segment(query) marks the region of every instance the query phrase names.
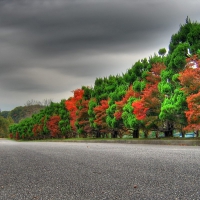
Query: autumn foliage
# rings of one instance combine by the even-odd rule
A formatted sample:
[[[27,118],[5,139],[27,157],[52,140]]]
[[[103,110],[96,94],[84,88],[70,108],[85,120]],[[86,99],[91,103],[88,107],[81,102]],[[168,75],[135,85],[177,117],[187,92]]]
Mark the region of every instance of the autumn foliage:
[[[141,94],[141,99],[134,102],[133,103],[132,105],[134,109],[133,112],[138,120],[144,120],[147,116],[147,111],[149,111],[151,112],[150,116],[155,115],[156,113],[157,117],[160,110],[160,103],[159,94],[158,85],[161,80],[160,74],[162,70],[163,70],[166,68],[164,64],[162,63],[156,63],[155,65],[154,63],[150,72],[148,72],[146,79],[148,81],[142,95]]]
[[[72,97],[67,100],[66,100],[65,104],[66,108],[70,113],[70,124],[72,129],[75,130],[76,130],[75,121],[76,123],[77,117],[78,106],[80,106],[80,100],[83,98],[84,90],[78,89],[74,91],[74,97]]]
[[[188,95],[186,101],[187,101],[188,109],[189,110],[185,111],[186,116],[188,124],[185,128],[185,130],[194,130],[196,131],[200,129],[200,83],[199,85],[200,77],[200,60],[199,60],[197,55],[193,55],[193,56],[189,58],[188,57],[186,61],[187,63],[185,68],[180,74],[179,79],[182,86],[182,90]]]
[[[88,111],[89,107],[89,100],[85,100],[83,99],[81,103],[81,107],[78,112],[77,119],[79,126],[79,127],[81,130],[83,134],[83,135],[87,136],[87,134],[91,133],[92,129],[90,126]]]
[[[187,125],[186,130],[200,130],[200,92],[196,93],[198,94],[190,95],[187,99],[188,107],[188,111],[185,112],[186,114],[187,119],[188,123],[188,127]]]
[[[142,100],[140,100],[133,102],[133,103],[132,105],[134,109],[133,114],[135,114],[135,115],[138,120],[142,120],[145,119],[146,115],[147,112],[149,108],[145,108],[144,103]]]
[[[187,94],[193,94],[198,92],[200,88],[200,83],[199,85],[200,77],[200,63],[199,59],[195,56],[191,57],[193,58],[188,58],[187,61],[188,62],[184,71],[180,72],[180,74],[179,78],[180,82],[183,87],[182,90]]]
[[[130,87],[129,85],[129,89],[126,92],[125,96],[123,97],[121,101],[115,102],[117,108],[116,109],[116,113],[115,111],[114,115],[117,120],[121,119],[122,114],[124,105],[125,105],[130,97],[138,98],[140,95],[140,93],[139,92],[135,92],[133,89],[133,88],[132,84]]]
[[[54,116],[49,117],[51,118],[47,121],[47,128],[49,129],[51,137],[57,137],[61,132],[59,126],[59,121],[61,120],[60,116],[56,116],[58,115]]]
[[[32,131],[35,137],[36,137],[42,133],[43,131],[45,117],[44,116],[41,120],[41,123],[39,124],[34,124]]]
[[[107,110],[109,106],[108,101],[109,100],[101,100],[100,105],[98,105],[98,106],[94,108],[95,117],[96,119],[94,121],[97,125],[98,126],[100,127],[101,131],[105,131],[105,128],[107,128],[106,119],[107,114],[106,113],[106,108]]]

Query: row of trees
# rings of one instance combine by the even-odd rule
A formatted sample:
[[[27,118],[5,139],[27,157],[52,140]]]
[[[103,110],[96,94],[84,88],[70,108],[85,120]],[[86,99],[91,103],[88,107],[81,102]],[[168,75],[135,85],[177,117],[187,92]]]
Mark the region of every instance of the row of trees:
[[[50,99],[44,99],[43,101],[29,100],[23,105],[25,106],[19,106],[10,111],[1,111],[0,109],[0,137],[9,137],[9,126],[14,123],[18,123],[22,120],[32,116],[34,114],[39,113],[41,109],[43,109],[51,103],[53,101]]]
[[[164,48],[159,50],[158,55],[156,53],[148,59],[142,59],[137,62],[125,73],[121,75],[98,78],[95,80],[94,87],[82,87],[73,91],[73,96],[66,100],[63,100],[59,103],[52,103],[30,118],[23,119],[20,123],[10,126],[10,137],[18,139],[21,138],[28,139],[57,137],[106,137],[109,132],[113,138],[124,136],[123,134],[131,133],[136,139],[141,131],[147,137],[151,131],[155,131],[157,136],[162,131],[166,137],[173,136],[174,130],[181,132],[184,135],[186,131],[194,131],[198,134],[200,123],[200,82],[200,24],[196,22],[192,22],[187,18],[186,23],[180,26],[179,32],[171,36],[168,54]]]

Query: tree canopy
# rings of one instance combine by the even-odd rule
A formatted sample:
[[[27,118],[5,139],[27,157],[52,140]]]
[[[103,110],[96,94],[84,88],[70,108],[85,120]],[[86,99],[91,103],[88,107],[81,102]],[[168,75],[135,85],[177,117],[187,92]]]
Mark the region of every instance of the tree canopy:
[[[167,137],[173,136],[174,131],[179,131],[184,135],[186,131],[193,131],[198,133],[200,126],[200,51],[200,24],[197,22],[192,22],[187,16],[186,23],[181,25],[177,33],[172,35],[169,45],[169,49],[163,48],[159,49],[157,55],[156,53],[148,58],[144,58],[135,62],[131,68],[121,75],[109,75],[108,77],[96,78],[93,87],[83,86],[73,91],[73,95],[66,100],[64,99],[59,103],[50,102],[49,104],[36,112],[34,105],[29,105],[25,112],[22,107],[17,107],[8,114],[7,112],[1,112],[1,130],[5,129],[3,124],[6,124],[5,118],[11,116],[16,123],[11,125],[9,129],[11,138],[20,139],[36,139],[66,137],[106,137],[109,135],[112,137],[121,137],[125,134],[132,134],[133,137],[139,137],[142,131],[146,137],[153,131],[157,133],[162,132]]]

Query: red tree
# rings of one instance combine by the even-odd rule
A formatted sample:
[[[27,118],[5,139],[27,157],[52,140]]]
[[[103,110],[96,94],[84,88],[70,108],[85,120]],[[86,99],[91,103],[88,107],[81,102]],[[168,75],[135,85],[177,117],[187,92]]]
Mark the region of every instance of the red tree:
[[[87,136],[87,134],[91,133],[92,129],[90,126],[88,111],[89,107],[89,100],[82,100],[81,103],[81,109],[79,109],[77,119],[79,126],[79,127],[84,135],[85,136]]]
[[[61,132],[59,126],[59,121],[61,120],[60,116],[56,115],[55,116],[51,116],[49,120],[47,122],[47,128],[49,129],[51,137],[57,137]]]
[[[192,130],[196,131],[200,130],[200,92],[196,93],[198,94],[189,95],[191,96],[187,97],[188,111],[184,112],[186,113],[187,120],[188,122],[188,126],[184,129],[187,130]]]
[[[198,132],[198,131],[200,128],[200,86],[199,82],[200,78],[200,60],[199,60],[197,55],[194,55],[186,60],[187,63],[185,68],[184,71],[180,73],[179,79],[182,86],[182,90],[188,95],[186,101],[187,101],[188,109],[185,113],[187,118],[188,126],[185,127],[185,130],[193,130]]]
[[[106,122],[106,118],[107,114],[106,113],[106,108],[107,110],[109,106],[108,101],[109,100],[101,100],[100,105],[94,108],[95,117],[96,119],[94,121],[101,130],[99,131],[103,132],[107,132],[106,131],[108,127]]]
[[[132,105],[134,109],[134,110],[133,112],[138,120],[142,120],[146,118],[146,114],[149,108],[145,108],[144,103],[144,101],[140,100],[133,102]]]
[[[153,64],[151,69],[150,72],[147,73],[147,75],[146,80],[151,84],[156,84],[160,82],[161,80],[161,79],[160,75],[161,71],[166,69],[166,66],[162,63],[156,63],[154,64]]]
[[[45,118],[44,116],[40,121],[42,123],[38,124],[35,124],[33,127],[32,131],[34,135],[34,137],[36,137],[40,135],[43,131],[44,124]]]
[[[123,112],[123,108],[124,106],[127,102],[130,97],[134,97],[137,98],[141,95],[140,94],[139,92],[135,92],[133,89],[132,84],[127,91],[124,97],[123,97],[121,101],[115,102],[116,106],[117,106],[116,111],[114,114],[115,118],[118,120],[120,120]]]
[[[145,126],[150,125],[154,123],[158,120],[158,116],[160,112],[161,104],[161,102],[159,98],[160,94],[158,89],[158,85],[161,80],[160,74],[162,70],[163,70],[166,68],[164,64],[162,63],[156,63],[155,65],[154,63],[150,72],[148,72],[146,79],[148,82],[148,83],[143,91],[143,93],[140,100],[133,102],[132,106],[133,106],[134,109],[133,112],[138,120],[144,120]]]
[[[185,94],[190,94],[197,93],[200,88],[199,79],[200,81],[200,60],[199,60],[197,55],[195,55],[191,57],[186,59],[186,61],[187,63],[184,71],[180,73],[179,79],[181,84],[183,87],[182,89],[187,93]]]
[[[72,130],[76,131],[76,128],[75,123],[77,119],[77,115],[78,107],[80,106],[80,102],[83,97],[84,91],[85,90],[79,89],[78,89],[74,91],[74,97],[72,97],[67,100],[66,100],[65,104],[66,108],[70,113],[70,123]]]

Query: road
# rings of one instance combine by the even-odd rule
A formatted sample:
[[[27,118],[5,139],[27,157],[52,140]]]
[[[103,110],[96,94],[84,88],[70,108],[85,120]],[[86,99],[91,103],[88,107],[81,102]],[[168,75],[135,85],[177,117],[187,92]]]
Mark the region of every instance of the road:
[[[0,200],[29,200],[33,199],[46,200],[111,200],[118,199],[123,200],[146,199],[159,200],[164,199],[171,200],[185,200],[200,199],[200,147],[163,145],[122,144],[110,143],[79,143],[57,142],[18,142],[6,140],[0,140]]]

